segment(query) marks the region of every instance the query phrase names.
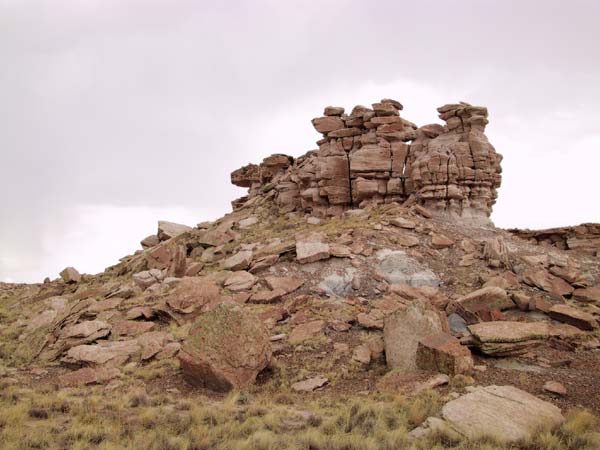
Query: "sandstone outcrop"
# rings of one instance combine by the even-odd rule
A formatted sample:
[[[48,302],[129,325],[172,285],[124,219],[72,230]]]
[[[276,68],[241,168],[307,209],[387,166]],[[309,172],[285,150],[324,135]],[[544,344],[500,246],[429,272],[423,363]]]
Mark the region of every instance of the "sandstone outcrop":
[[[247,196],[233,202],[234,209],[252,203],[259,197],[268,197],[285,212],[296,210],[305,211],[317,216],[341,215],[344,211],[371,203],[410,202],[425,206],[434,213],[460,217],[486,223],[497,195],[496,191],[501,181],[501,158],[484,134],[488,113],[486,108],[463,103],[444,105],[438,109],[439,116],[446,125],[432,124],[420,127],[400,116],[401,104],[395,100],[385,99],[369,108],[358,105],[348,114],[343,114],[344,108],[326,107],[324,116],[312,120],[313,126],[324,137],[317,142],[319,149],[308,153],[297,159],[281,154],[270,155],[260,165],[250,164],[231,173],[232,184],[250,189]]]

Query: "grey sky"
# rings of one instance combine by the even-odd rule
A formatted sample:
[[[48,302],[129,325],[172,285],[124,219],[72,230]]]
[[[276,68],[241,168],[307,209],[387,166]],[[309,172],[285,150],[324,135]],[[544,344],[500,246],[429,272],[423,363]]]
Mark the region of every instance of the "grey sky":
[[[490,108],[489,139],[505,157],[503,185],[492,218],[498,226],[545,227],[600,220],[598,169],[600,154],[599,26],[600,2],[594,1],[303,1],[252,1],[0,0],[0,280],[39,281],[71,264],[86,272],[97,272],[138,247],[139,240],[155,230],[158,218],[192,223],[221,216],[243,191],[228,184],[230,171],[279,151],[297,156],[312,148],[319,137],[309,122],[329,103],[349,107],[391,97],[404,102],[403,116],[421,125],[437,121],[435,107],[461,99]]]

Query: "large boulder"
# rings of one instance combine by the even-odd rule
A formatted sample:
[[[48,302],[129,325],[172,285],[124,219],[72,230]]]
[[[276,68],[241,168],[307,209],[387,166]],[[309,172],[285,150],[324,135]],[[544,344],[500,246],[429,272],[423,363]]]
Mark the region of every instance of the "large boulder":
[[[239,305],[231,303],[222,303],[197,318],[178,355],[185,379],[192,384],[219,391],[228,391],[232,389],[243,389],[254,383],[258,374],[269,365],[272,354],[269,336],[259,319],[249,311],[242,309]]]
[[[490,436],[502,442],[510,443],[530,439],[543,426],[554,426],[559,425],[565,420],[559,408],[528,393],[512,386],[487,386],[476,388],[471,392],[447,403],[442,409],[442,419],[454,430],[460,434],[469,438],[476,438],[483,435]]]
[[[431,335],[443,332],[448,330],[446,318],[425,301],[415,300],[409,305],[396,310],[384,319],[384,340],[386,360],[389,367],[399,369],[406,372],[417,370],[416,357],[417,349],[419,341]]]

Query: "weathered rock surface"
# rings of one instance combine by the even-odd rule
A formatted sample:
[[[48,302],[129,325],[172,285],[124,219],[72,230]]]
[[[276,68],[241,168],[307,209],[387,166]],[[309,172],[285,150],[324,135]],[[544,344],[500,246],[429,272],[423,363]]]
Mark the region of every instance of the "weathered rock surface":
[[[548,315],[556,320],[572,325],[583,330],[592,330],[598,328],[598,322],[593,315],[580,310],[576,308],[561,304],[562,305],[555,305],[549,309]]]
[[[219,288],[214,281],[203,277],[184,277],[167,295],[166,304],[176,312],[184,314],[189,314],[198,311],[204,310],[216,304],[220,301],[220,292]]]
[[[244,311],[238,304],[222,303],[210,311],[203,314],[197,318],[178,355],[184,376],[190,383],[219,391],[246,388],[254,382],[259,372],[266,368],[271,358],[271,349],[269,336],[259,320],[248,311]]]
[[[487,109],[465,103],[444,105],[438,109],[439,117],[446,122],[446,127],[435,124],[418,127],[399,116],[398,101],[387,100],[372,105],[372,109],[360,106],[355,107],[349,115],[337,115],[338,109],[326,109],[326,115],[312,120],[313,127],[325,137],[318,142],[319,150],[295,159],[277,154],[264,159],[260,165],[250,164],[231,173],[232,184],[249,188],[248,196],[233,203],[237,208],[266,193],[264,187],[268,186],[267,195],[284,211],[302,210],[317,215],[339,215],[344,211],[366,203],[403,202],[410,198],[439,215],[458,217],[477,222],[486,222],[496,198],[496,190],[500,185],[500,162],[502,158],[488,141],[484,133],[487,122]]]
[[[448,306],[448,312],[451,313],[455,312],[465,319],[469,323],[475,323],[481,320],[489,320],[490,314],[494,311],[499,311],[514,308],[515,304],[508,295],[505,290],[499,287],[484,287],[460,298]]]
[[[488,386],[476,388],[471,392],[447,403],[442,409],[441,415],[443,420],[454,430],[465,437],[474,438],[480,436],[490,436],[502,442],[509,443],[530,439],[543,426],[558,426],[565,420],[559,408],[528,393],[512,386]]]
[[[326,377],[319,376],[311,378],[292,384],[291,388],[295,391],[302,392],[311,392],[318,388],[319,388],[327,384],[329,380]]]
[[[330,257],[330,249],[329,245],[326,241],[326,237],[320,233],[315,233],[296,238],[296,258],[299,263],[304,264],[326,259]]]
[[[544,269],[540,269],[536,270],[532,269],[523,273],[523,278],[524,282],[532,286],[538,287],[538,288],[555,295],[562,296],[571,294],[575,289],[568,283],[562,279],[553,275]]]
[[[81,281],[81,276],[80,274],[75,268],[71,267],[67,267],[60,272],[61,279],[62,278],[65,282],[66,283],[76,283],[80,281]]]
[[[407,284],[414,287],[431,286],[435,287],[439,286],[440,280],[432,271],[424,266],[401,250],[382,250],[376,255],[379,261],[378,270],[388,282],[392,284]]]
[[[526,322],[504,321],[498,321],[494,322],[485,322],[468,326],[469,331],[471,332],[476,341],[474,345],[483,353],[494,356],[503,356],[524,353],[531,345],[536,345],[550,337],[570,338],[574,338],[581,335],[581,331],[574,327],[566,324],[554,325],[548,322]]]
[[[158,229],[157,236],[160,241],[164,241],[172,238],[191,230],[192,228],[188,226],[171,222],[165,221],[158,221]]]
[[[461,345],[458,339],[446,333],[441,333],[429,336],[419,341],[416,356],[416,364],[419,369],[436,372],[440,372],[448,375],[467,374],[473,370],[473,360],[470,351],[466,347]]]
[[[384,318],[384,337],[386,361],[389,367],[408,372],[417,370],[416,355],[419,341],[431,335],[443,332],[448,329],[445,316],[441,314],[425,302],[416,300],[405,308],[401,308]]]

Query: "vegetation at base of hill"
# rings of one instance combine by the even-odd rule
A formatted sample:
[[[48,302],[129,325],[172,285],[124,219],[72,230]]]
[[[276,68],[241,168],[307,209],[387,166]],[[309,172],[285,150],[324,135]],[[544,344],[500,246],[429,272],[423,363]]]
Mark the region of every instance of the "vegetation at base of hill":
[[[103,387],[55,390],[41,387],[30,389],[4,385],[0,388],[0,446],[1,450],[56,449],[104,449],[197,450],[206,449],[241,450],[299,449],[314,450],[456,449],[465,450],[595,450],[600,448],[600,436],[597,419],[587,411],[574,411],[568,414],[567,421],[561,428],[540,430],[531,441],[512,446],[504,446],[487,438],[470,441],[462,441],[450,436],[438,435],[419,441],[410,440],[407,432],[441,409],[442,402],[437,392],[425,391],[411,400],[386,394],[334,399],[327,396],[307,402],[295,394],[285,393],[263,398],[246,394],[232,393],[222,401],[214,401],[200,395],[184,396],[180,394],[149,395],[136,388],[110,391]]]

